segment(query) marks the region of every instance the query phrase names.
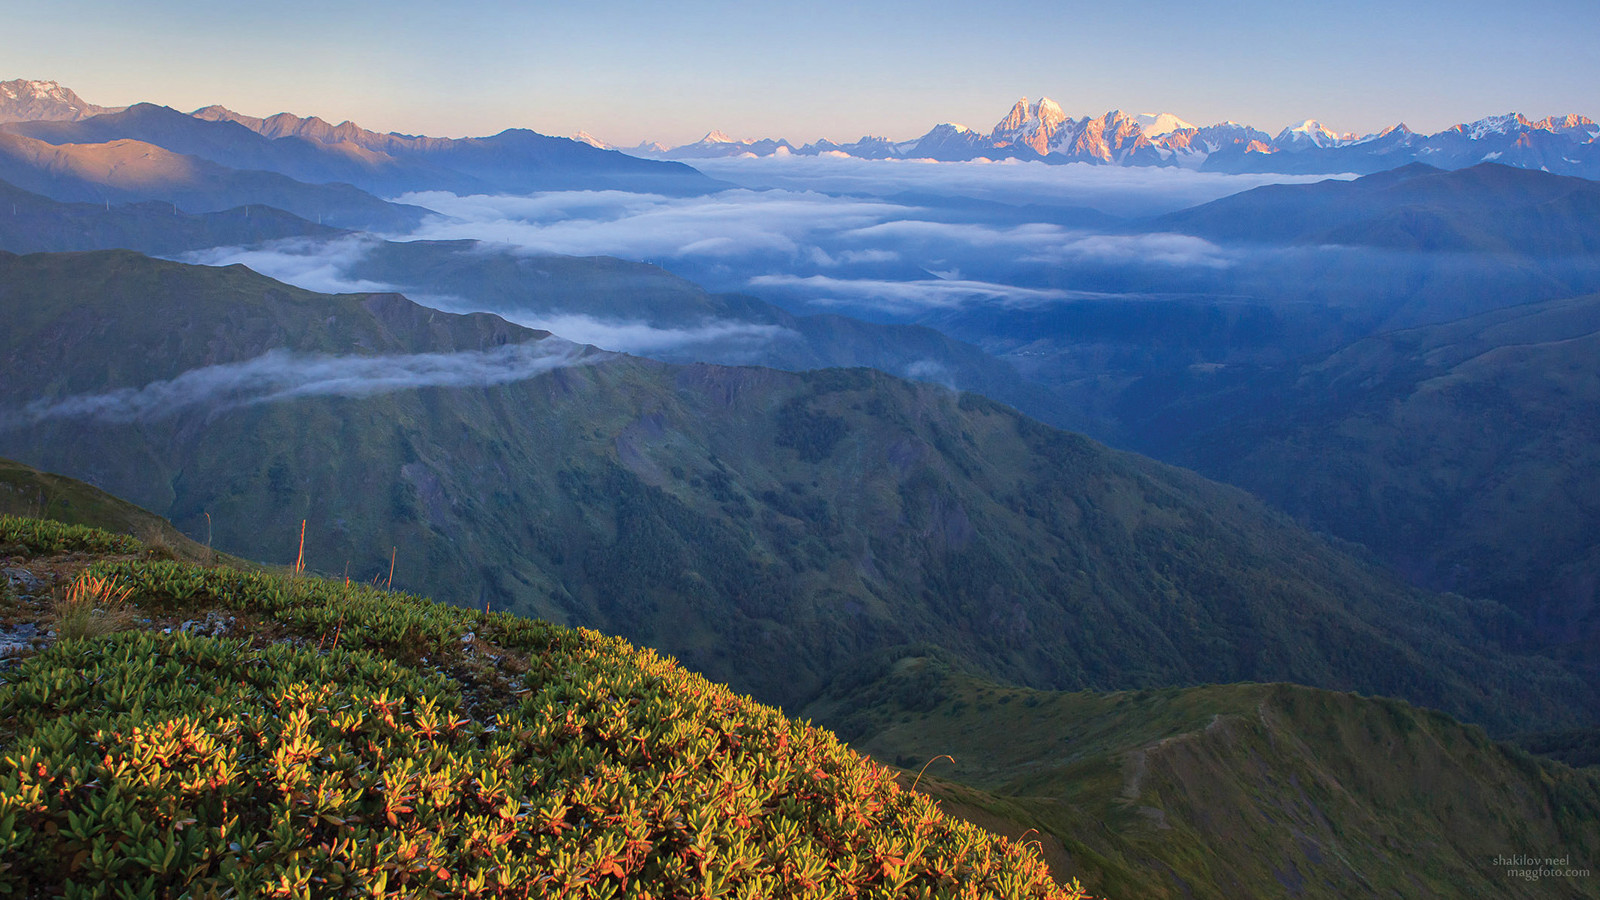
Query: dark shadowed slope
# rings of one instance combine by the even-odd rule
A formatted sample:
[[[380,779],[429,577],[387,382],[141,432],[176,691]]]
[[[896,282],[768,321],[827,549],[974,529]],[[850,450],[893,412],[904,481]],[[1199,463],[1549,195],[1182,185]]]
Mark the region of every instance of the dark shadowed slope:
[[[253,207],[247,215],[243,208],[197,214],[186,213],[160,201],[127,204],[63,203],[0,181],[0,250],[18,253],[125,248],[153,254],[170,254],[222,245],[239,245],[290,237],[318,237],[335,235],[339,231],[266,206]]]
[[[1151,418],[1197,420],[1202,409],[1208,425],[1186,434],[1153,435],[1143,443],[1150,451],[1247,488],[1316,528],[1365,544],[1420,584],[1497,599],[1534,617],[1546,640],[1590,661],[1600,629],[1600,375],[1600,295],[1509,308],[1456,322],[1375,336],[1318,360],[1241,380],[1222,373]]]
[[[1225,241],[1246,241],[1276,244],[1342,244],[1408,251],[1522,254],[1542,258],[1571,257],[1600,252],[1600,182],[1489,163],[1457,171],[1446,171],[1415,163],[1350,181],[1332,180],[1306,185],[1268,185],[1152,220],[1150,226]]]
[[[419,221],[425,210],[387,202],[347,184],[307,184],[274,172],[237,169],[133,140],[118,140],[107,143],[55,145],[0,131],[0,180],[60,201],[115,203],[145,201],[163,201],[191,213],[213,212],[254,204],[271,206],[311,220],[338,226],[383,231],[405,231]]]

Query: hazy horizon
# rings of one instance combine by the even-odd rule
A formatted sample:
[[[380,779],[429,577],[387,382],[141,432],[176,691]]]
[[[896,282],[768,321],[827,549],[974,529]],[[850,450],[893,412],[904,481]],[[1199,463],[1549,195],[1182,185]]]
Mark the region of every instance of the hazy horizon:
[[[97,0],[69,0],[13,11],[1,41],[10,78],[57,81],[99,106],[152,102],[187,111],[216,102],[255,117],[287,112],[388,131],[446,136],[488,135],[514,126],[562,136],[584,131],[623,147],[650,140],[677,146],[719,129],[736,138],[851,141],[868,134],[911,140],[944,121],[988,131],[1020,96],[1052,96],[1071,116],[1170,112],[1200,126],[1233,119],[1272,132],[1311,117],[1340,132],[1371,133],[1403,121],[1415,131],[1432,132],[1494,114],[1599,114],[1600,59],[1589,48],[1600,27],[1600,6],[1563,0],[1504,5],[1427,2],[1281,5],[1252,2],[1221,11],[1164,2],[1153,8],[1002,0],[978,10],[947,3],[822,3],[804,15],[719,1],[660,6],[623,0],[544,10],[483,0],[447,10],[402,0],[375,18],[368,3],[295,1],[269,10],[166,0],[134,10]]]

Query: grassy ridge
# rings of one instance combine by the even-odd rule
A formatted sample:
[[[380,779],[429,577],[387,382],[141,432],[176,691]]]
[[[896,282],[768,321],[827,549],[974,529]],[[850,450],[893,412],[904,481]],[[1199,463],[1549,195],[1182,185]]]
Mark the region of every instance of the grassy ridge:
[[[116,533],[136,536],[147,545],[161,547],[182,558],[196,561],[213,559],[215,555],[204,546],[186,536],[165,519],[75,479],[40,471],[12,460],[0,459],[0,515],[53,520],[70,525],[88,526]],[[92,546],[83,548],[105,552],[126,552],[107,547]],[[41,536],[57,532],[34,526],[33,531]],[[34,551],[63,549],[59,547],[30,545]]]
[[[928,799],[896,788],[890,772],[848,751],[826,732],[791,720],[620,640],[502,614],[472,613],[358,585],[124,558],[97,564],[97,572],[131,588],[141,611],[153,616],[229,609],[252,638],[232,640],[139,632],[61,642],[0,677],[0,880],[11,892],[111,896],[119,886],[141,893],[356,896],[633,897],[703,896],[1070,897],[1024,849],[939,814]],[[5,518],[0,543],[35,546],[40,526]]]
[[[1600,848],[1600,774],[1530,757],[1442,714],[1402,703],[1283,684],[1242,684],[1104,694],[1030,692],[966,676],[933,657],[906,657],[874,683],[859,685],[807,710],[875,757],[914,768],[943,753],[928,771],[962,783],[948,791],[953,800],[1055,835],[1063,846],[1058,871],[1082,877],[1090,889],[1118,896],[1223,898],[1245,896],[1429,896],[1594,897]],[[1589,878],[1521,880],[1493,861],[1496,855],[1570,856],[1573,868],[1590,868]]]

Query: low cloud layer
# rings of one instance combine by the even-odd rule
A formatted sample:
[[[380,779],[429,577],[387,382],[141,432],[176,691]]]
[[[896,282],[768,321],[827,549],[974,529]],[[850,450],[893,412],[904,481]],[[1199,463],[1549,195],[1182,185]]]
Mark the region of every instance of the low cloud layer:
[[[198,409],[213,413],[249,406],[316,396],[362,397],[424,387],[483,387],[521,381],[560,368],[591,363],[605,358],[568,342],[548,339],[481,351],[365,357],[297,354],[277,349],[248,361],[204,367],[139,387],[30,403],[20,416],[8,417],[11,428],[53,419],[88,418],[114,423],[155,421]]]
[[[1329,175],[1302,176],[1274,174],[1236,175],[1195,171],[1178,167],[1108,166],[1074,163],[1063,165],[1018,161],[937,163],[924,160],[871,160],[825,156],[814,157],[790,156],[780,157],[696,160],[694,165],[711,176],[755,189],[807,190],[873,196],[889,196],[904,192],[959,197],[1020,205],[1039,204],[1086,207],[1117,216],[1140,217],[1172,212],[1266,184],[1328,181]]]
[[[526,327],[545,330],[568,340],[616,351],[645,356],[691,352],[695,349],[716,346],[722,359],[728,352],[745,349],[756,357],[765,346],[776,340],[801,339],[798,334],[782,326],[729,320],[711,320],[695,326],[663,327],[640,321],[598,317],[570,313],[538,315],[513,311],[500,314],[508,320]]]
[[[706,197],[677,198],[617,192],[560,192],[527,197],[495,196],[459,196],[438,192],[405,195],[401,200],[442,213],[425,221],[410,237],[437,240],[472,239],[514,246],[530,252],[582,256],[608,255],[635,260],[666,260],[693,257],[715,260],[754,256],[805,257],[826,235],[911,215],[909,207],[881,201],[848,199],[803,192],[734,190]]]
[[[547,192],[528,196],[460,196],[442,192],[414,193],[399,199],[436,211],[403,240],[476,240],[486,253],[615,257],[658,264],[714,291],[751,292],[798,309],[829,309],[913,322],[923,313],[975,304],[1032,305],[1071,299],[1077,292],[1056,289],[1207,291],[1221,272],[1240,264],[1242,251],[1191,236],[1086,226],[1100,218],[1069,213],[1051,219],[1050,206],[1087,205],[1121,215],[1137,215],[1191,205],[1269,182],[1307,180],[1280,176],[1230,176],[1184,170],[1031,163],[938,163],[797,157],[707,161],[710,171],[757,186],[694,198],[610,191]],[[487,311],[569,339],[615,350],[678,360],[690,357],[761,359],[761,348],[794,335],[774,325],[731,317],[684,324],[679,310],[624,318],[570,296],[557,307],[500,293],[481,297],[430,294],[428,285],[392,285],[352,275],[377,242],[359,235],[327,241],[294,239],[251,247],[218,248],[188,255],[187,261],[215,265],[238,263],[297,286],[327,292],[402,290],[419,303],[453,311]],[[1009,206],[974,205],[955,197],[997,201]]]
[[[895,255],[910,258],[957,258],[969,254],[1002,254],[1016,262],[1043,264],[1140,264],[1180,267],[1226,268],[1234,262],[1232,253],[1200,237],[1170,233],[1101,234],[1044,223],[1003,226],[901,219],[843,232],[839,237],[864,244],[889,244],[900,248]]]
[[[657,263],[717,290],[757,290],[777,279],[822,276],[844,279],[887,279],[915,282],[927,273],[992,281],[1039,279],[1039,273],[1058,266],[1150,266],[1217,270],[1235,263],[1229,251],[1198,237],[1164,233],[1108,233],[1034,219],[1037,210],[986,211],[979,220],[963,219],[964,213],[871,199],[782,190],[734,190],[706,197],[673,198],[615,192],[567,192],[515,197],[414,194],[403,199],[440,211],[411,236],[426,239],[475,239],[524,253],[610,256]],[[1044,167],[1053,177],[1062,167]]]
[[[227,246],[191,252],[178,257],[180,261],[199,265],[218,266],[241,264],[268,277],[309,290],[325,293],[362,293],[392,291],[391,285],[348,277],[348,270],[367,255],[380,239],[362,234],[331,239],[289,238],[247,247]]]
[[[912,281],[897,281],[870,279],[841,279],[824,276],[803,277],[784,275],[751,278],[752,287],[778,289],[805,296],[813,306],[868,306],[891,312],[912,313],[934,308],[953,308],[981,302],[997,302],[1009,306],[1032,305],[1072,298],[1073,292],[1050,289],[1034,289],[987,282],[957,279],[927,279]]]

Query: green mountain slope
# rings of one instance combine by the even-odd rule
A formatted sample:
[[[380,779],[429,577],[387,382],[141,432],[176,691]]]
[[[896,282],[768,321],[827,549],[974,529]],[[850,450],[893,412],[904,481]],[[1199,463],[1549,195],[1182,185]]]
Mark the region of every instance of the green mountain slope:
[[[1033,826],[1060,840],[1056,872],[1080,876],[1090,890],[1113,896],[1220,898],[1247,897],[1593,897],[1597,888],[1594,861],[1600,858],[1600,774],[1534,759],[1444,715],[1397,702],[1281,684],[1229,685],[1106,694],[1032,692],[964,676],[937,659],[907,656],[876,680],[857,684],[805,710],[875,757],[913,770],[934,759],[927,772],[964,784],[939,790],[949,808],[979,809],[1020,829]],[[1514,856],[1564,857],[1586,875],[1532,880],[1516,875],[1524,866],[1495,861]]]
[[[530,897],[795,896],[1082,898],[1080,890],[1058,887],[1028,849],[941,815],[928,799],[898,789],[890,772],[849,751],[834,738],[616,639],[505,615],[465,611],[360,586],[155,561],[108,534],[0,517],[0,544],[35,580],[70,579],[104,608],[119,591],[133,607],[122,632],[92,638],[67,631],[47,649],[0,673],[0,892],[24,896],[376,896]],[[0,598],[7,621],[36,607],[7,590]],[[227,638],[186,633],[201,618]]]
[[[193,535],[209,512],[218,548],[280,563],[294,559],[302,519],[311,567],[368,581],[395,566],[395,584],[436,586],[443,599],[614,630],[770,701],[800,704],[865,655],[921,641],[943,648],[990,674],[1041,687],[1125,687],[1247,680],[1284,680],[1403,696],[1500,728],[1552,728],[1593,722],[1594,691],[1549,662],[1502,651],[1522,627],[1498,605],[1422,594],[1337,551],[1235,490],[1047,428],[989,401],[861,370],[806,373],[665,364],[538,344],[541,336],[488,315],[451,316],[391,295],[323,296],[286,287],[239,267],[209,269],[104,253],[0,257],[0,306],[5,314],[0,453],[79,476],[168,516]],[[561,365],[536,377],[449,384],[428,380],[441,365],[523,366],[530,355]]]
[[[1600,404],[1600,295],[1515,307],[1443,325],[1379,335],[1292,368],[1236,380],[1224,374],[1187,397],[1171,397],[1155,418],[1181,419],[1202,408],[1213,425],[1187,435],[1144,443],[1151,451],[1247,488],[1317,529],[1360,542],[1420,584],[1496,599],[1528,614],[1545,639],[1587,665],[1600,632],[1600,455],[1600,430],[1593,412]]]

